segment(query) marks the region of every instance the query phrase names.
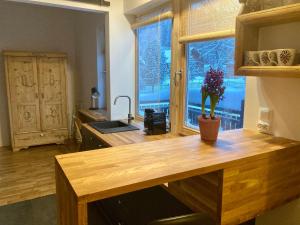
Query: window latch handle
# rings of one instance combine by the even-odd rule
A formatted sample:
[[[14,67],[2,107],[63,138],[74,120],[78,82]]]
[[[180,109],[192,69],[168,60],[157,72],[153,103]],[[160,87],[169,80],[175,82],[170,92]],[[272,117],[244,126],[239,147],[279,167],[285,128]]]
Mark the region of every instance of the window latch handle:
[[[180,81],[182,78],[182,72],[181,68],[180,70],[175,72],[174,81],[175,86],[178,86],[179,82],[178,81],[178,76]]]

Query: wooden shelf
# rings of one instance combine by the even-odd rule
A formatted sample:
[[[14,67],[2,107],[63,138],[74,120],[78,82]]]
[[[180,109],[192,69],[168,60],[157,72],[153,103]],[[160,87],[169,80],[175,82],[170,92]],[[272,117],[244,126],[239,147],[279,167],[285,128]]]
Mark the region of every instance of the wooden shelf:
[[[288,23],[300,20],[300,3],[296,3],[298,4],[286,5],[288,6],[277,7],[272,9],[264,10],[256,12],[245,14],[238,16],[238,20],[245,25],[262,26],[275,25],[277,24]]]
[[[237,17],[236,26],[236,37],[235,60],[235,74],[239,76],[247,76],[270,77],[293,77],[300,78],[300,65],[294,66],[252,66],[244,66],[244,55],[246,51],[254,51],[259,50],[259,29],[263,27],[296,22],[300,22],[300,3],[281,7],[240,15]]]
[[[298,66],[244,66],[240,67],[237,71],[237,74],[239,74],[239,76],[248,76],[267,77],[281,77],[283,78],[287,77],[300,78],[300,65],[296,65]]]

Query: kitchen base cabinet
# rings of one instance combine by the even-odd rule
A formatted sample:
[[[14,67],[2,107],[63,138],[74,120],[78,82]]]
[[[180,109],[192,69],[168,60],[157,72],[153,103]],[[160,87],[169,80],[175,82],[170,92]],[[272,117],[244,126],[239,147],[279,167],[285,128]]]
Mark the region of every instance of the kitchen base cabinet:
[[[81,133],[82,137],[82,141],[80,149],[80,151],[86,151],[100,149],[109,147],[108,145],[97,138],[97,136],[87,129],[83,127],[82,126]]]
[[[193,212],[180,202],[175,199],[159,186],[151,188],[126,194],[103,200],[88,204],[88,224],[91,225],[148,225],[150,222],[158,220],[185,215],[191,215]],[[239,225],[255,225],[255,219],[250,220]],[[204,225],[214,223],[211,221],[200,225]]]
[[[111,224],[110,220],[103,210],[99,209],[96,204],[88,204],[88,225],[112,225],[112,222]]]
[[[173,197],[165,190],[161,186],[151,188],[142,190],[99,201],[93,204],[97,206],[99,214],[103,219],[103,213],[106,217],[106,225],[146,225],[150,222],[159,219],[189,214],[193,212]]]

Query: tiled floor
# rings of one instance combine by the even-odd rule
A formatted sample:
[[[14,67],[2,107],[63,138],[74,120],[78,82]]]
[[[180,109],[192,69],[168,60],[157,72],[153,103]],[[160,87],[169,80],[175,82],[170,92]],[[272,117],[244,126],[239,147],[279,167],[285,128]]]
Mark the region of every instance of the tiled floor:
[[[29,200],[21,202],[0,207],[0,224],[3,225],[56,225],[57,223],[55,196],[52,195],[32,200]]]
[[[56,195],[50,195],[42,197],[35,199],[29,200],[8,205],[2,206],[0,208],[0,225],[57,225],[57,214]],[[89,205],[88,222],[89,225],[103,225],[107,224],[100,215],[96,205],[95,204]]]

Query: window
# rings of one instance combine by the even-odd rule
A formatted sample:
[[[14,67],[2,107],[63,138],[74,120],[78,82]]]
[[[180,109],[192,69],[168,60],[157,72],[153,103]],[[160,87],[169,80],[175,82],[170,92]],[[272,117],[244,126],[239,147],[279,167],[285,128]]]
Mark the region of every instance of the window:
[[[138,47],[137,58],[138,69],[137,80],[138,83],[137,88],[137,95],[138,99],[137,106],[137,114],[143,117],[145,108],[151,108],[161,112],[165,112],[169,115],[170,90],[171,56],[171,38],[172,20],[168,19],[149,25],[137,29],[137,43]]]
[[[235,38],[227,38],[225,39],[218,39],[210,41],[206,41],[191,43],[186,46],[187,56],[187,80],[186,93],[185,116],[185,126],[195,129],[198,129],[198,121],[197,117],[201,114],[201,87],[206,73],[211,67],[215,69],[220,68],[224,73],[224,83],[226,87],[224,100],[219,103],[216,109],[216,114],[221,117],[221,130],[229,130],[243,128],[244,101],[245,95],[245,78],[234,76],[234,60]],[[210,110],[210,103],[208,98],[205,107],[208,114]]]

